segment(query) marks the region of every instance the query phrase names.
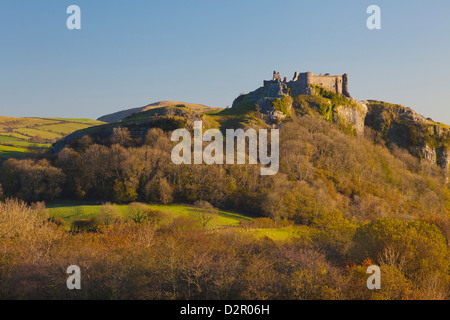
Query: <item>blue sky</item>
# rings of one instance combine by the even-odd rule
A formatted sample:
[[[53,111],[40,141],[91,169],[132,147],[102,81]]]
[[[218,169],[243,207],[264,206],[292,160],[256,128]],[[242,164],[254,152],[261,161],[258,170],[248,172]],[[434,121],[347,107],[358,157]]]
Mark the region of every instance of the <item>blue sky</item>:
[[[229,106],[239,94],[251,91],[262,85],[262,80],[270,78],[274,69],[291,79],[295,71],[338,74],[349,73],[349,92],[357,99],[377,99],[410,106],[425,116],[450,124],[450,8],[449,0],[414,1],[347,0],[343,1],[189,0],[180,1],[124,0],[97,1],[89,0],[1,0],[0,8],[0,115],[15,116],[48,116],[96,118],[102,115],[163,100],[183,101],[221,107]],[[381,7],[382,29],[370,31],[366,27],[366,9],[372,3]],[[80,6],[82,13],[82,30],[68,30],[66,8],[73,4]]]

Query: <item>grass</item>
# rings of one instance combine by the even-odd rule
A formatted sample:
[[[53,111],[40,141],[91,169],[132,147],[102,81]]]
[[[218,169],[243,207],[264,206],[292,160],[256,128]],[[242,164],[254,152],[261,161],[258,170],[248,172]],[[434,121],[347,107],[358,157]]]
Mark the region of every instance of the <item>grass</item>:
[[[33,128],[21,128],[14,130],[17,132],[23,135],[32,137],[34,136],[38,136],[44,139],[48,140],[57,139],[61,137],[61,134],[57,133],[55,133],[43,130],[39,127],[35,129]]]
[[[89,119],[85,119],[67,118],[43,118],[41,119],[48,120],[49,120],[61,122],[77,123],[91,125],[99,125],[104,123],[104,122],[96,120]]]
[[[63,134],[64,135],[69,134],[73,132],[78,130],[87,128],[91,126],[92,125],[86,124],[64,122],[66,123],[62,123],[45,126],[40,127],[36,127],[37,130],[43,130],[43,131],[56,133],[59,135]]]
[[[254,218],[238,213],[229,211],[219,210],[215,213],[188,205],[174,204],[176,205],[160,205],[152,204],[147,207],[163,212],[168,219],[169,222],[176,218],[183,217],[189,217],[195,219],[198,212],[202,212],[210,215],[211,219],[207,225],[207,229],[216,231],[229,230],[230,227],[239,232],[259,238],[267,237],[273,240],[285,240],[297,236],[309,236],[311,232],[310,228],[305,226],[297,226],[278,228],[263,229],[259,228],[240,228],[242,222],[250,221]],[[97,203],[88,203],[80,204],[67,202],[65,203],[58,203],[47,205],[50,216],[62,218],[66,223],[66,229],[70,229],[70,225],[74,220],[81,219],[92,219],[100,212],[101,204]],[[123,217],[126,217],[128,205],[116,205]]]
[[[95,120],[87,119],[48,118],[22,118],[6,117],[0,116],[0,159],[17,158],[26,156],[29,152],[29,147],[50,148],[52,143],[75,131],[88,128],[94,126],[103,124],[103,122]],[[37,137],[39,140],[32,141]],[[40,141],[36,144],[34,141]]]
[[[24,148],[8,146],[4,145],[0,145],[0,159],[19,158],[25,156],[25,155],[29,150]]]
[[[95,217],[100,212],[101,206],[100,204],[83,204],[83,205],[59,203],[60,204],[53,204],[46,206],[49,210],[50,215],[61,218],[70,224],[73,220],[80,219],[89,219]],[[238,226],[241,221],[248,221],[252,219],[241,214],[219,210],[217,213],[211,214],[212,218],[209,224],[209,228],[217,228],[229,226]],[[195,217],[195,214],[199,211],[207,211],[192,206],[184,205],[148,205],[149,208],[161,211],[169,216],[169,217],[174,218],[183,216],[188,217]],[[128,205],[117,205],[118,209],[125,218]]]
[[[14,141],[22,141],[18,138],[9,136],[1,136],[0,134],[0,142],[9,141],[7,142]]]
[[[261,229],[249,229],[244,232],[254,236],[258,238],[266,237],[273,240],[287,240],[293,237],[305,237],[309,238],[312,232],[311,228],[304,226],[294,226],[290,227],[281,228]]]
[[[8,136],[8,137],[17,139],[19,139],[15,141],[19,141],[22,140],[25,141],[29,141],[27,140],[31,138],[30,137],[20,134],[17,132],[2,132],[1,134],[4,136]]]

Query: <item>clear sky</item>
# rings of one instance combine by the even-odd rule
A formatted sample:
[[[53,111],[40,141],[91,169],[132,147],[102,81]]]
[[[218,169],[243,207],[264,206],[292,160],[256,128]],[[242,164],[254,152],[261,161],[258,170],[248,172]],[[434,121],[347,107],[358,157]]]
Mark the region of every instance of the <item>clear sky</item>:
[[[262,80],[271,78],[274,69],[291,79],[295,71],[338,74],[349,73],[349,92],[357,99],[377,99],[409,106],[425,116],[450,124],[450,0],[415,1],[347,0],[343,1],[259,0],[167,0],[161,1],[145,0],[38,0],[1,0],[0,5],[0,115],[15,116],[45,116],[97,118],[102,115],[163,100],[182,101],[220,107],[228,107],[239,94],[251,91],[262,85]],[[81,30],[68,30],[66,8],[73,3],[81,7]],[[371,3],[381,7],[381,30],[368,30],[366,9]]]

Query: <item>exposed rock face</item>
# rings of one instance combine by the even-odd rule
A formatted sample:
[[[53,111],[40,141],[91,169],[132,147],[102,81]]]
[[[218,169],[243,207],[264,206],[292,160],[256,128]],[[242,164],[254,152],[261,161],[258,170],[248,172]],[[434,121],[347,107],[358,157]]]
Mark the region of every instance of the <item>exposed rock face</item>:
[[[430,162],[434,164],[437,164],[437,157],[436,150],[431,148],[426,144],[423,146],[412,147],[415,149],[415,153],[423,160]]]
[[[447,172],[449,172],[450,166],[450,152],[445,147],[441,147],[441,148],[436,149],[436,154],[437,164],[443,168]]]
[[[294,82],[281,82],[279,73],[274,72],[274,76],[272,81],[265,81],[263,86],[254,91],[247,94],[239,96],[233,103],[232,108],[245,108],[262,111],[265,122],[268,124],[278,123],[290,115],[292,106],[292,97],[301,95],[308,96],[315,94],[316,90],[313,90],[311,86],[305,82],[303,85],[309,88],[310,90],[302,88],[299,92],[293,84],[299,85],[302,82],[298,79],[300,75],[296,72],[294,75]],[[321,100],[322,105],[317,105],[313,104],[312,107],[318,112],[322,114],[321,108],[326,103],[328,111],[323,115],[326,120],[337,124],[347,131],[351,131],[358,135],[364,134],[364,123],[367,110],[367,106],[363,103],[348,97],[342,97],[343,104],[337,105],[333,105],[332,100],[321,97],[316,97]],[[329,92],[333,95],[340,95],[333,92]]]
[[[363,135],[366,124],[377,131],[381,132],[386,144],[395,144],[410,151],[414,155],[420,159],[438,165],[448,172],[450,168],[450,127],[435,122],[422,116],[410,108],[377,101],[358,101],[350,97],[348,89],[348,75],[344,74],[341,78],[335,76],[336,86],[320,87],[311,80],[313,75],[309,73],[303,74],[295,73],[292,82],[281,81],[280,73],[274,72],[273,80],[264,82],[264,86],[248,94],[238,97],[233,104],[233,108],[246,108],[261,111],[265,118],[266,123],[278,123],[290,114],[290,108],[294,107],[301,114],[310,113],[312,109],[327,121],[337,124],[346,132]],[[294,97],[294,103],[286,108],[274,107],[287,97]],[[323,83],[322,77],[331,77],[327,75],[318,77]],[[330,91],[328,87],[335,90]]]
[[[262,87],[248,94],[240,96],[234,100],[232,107],[238,109],[258,110],[261,112],[266,123],[270,125],[278,123],[285,118],[290,115],[290,111],[292,107],[292,100],[289,94],[289,90],[286,84],[282,82],[274,82],[273,84]]]
[[[410,153],[422,160],[441,166],[447,173],[449,169],[450,157],[448,149],[450,146],[450,127],[426,118],[409,108],[398,105],[377,101],[366,101],[369,108],[365,124],[382,133],[382,135],[387,144],[395,144],[410,151]]]
[[[349,127],[350,125],[355,130],[357,135],[364,135],[365,119],[368,110],[367,106],[363,103],[355,100],[356,107],[342,106],[337,106],[334,108],[333,123]]]

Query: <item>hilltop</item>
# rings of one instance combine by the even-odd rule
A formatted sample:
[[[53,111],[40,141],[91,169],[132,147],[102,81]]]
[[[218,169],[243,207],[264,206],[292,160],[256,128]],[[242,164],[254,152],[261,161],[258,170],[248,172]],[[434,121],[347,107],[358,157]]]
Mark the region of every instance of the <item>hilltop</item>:
[[[395,104],[380,101],[370,100],[366,102],[370,111],[365,119],[365,124],[379,133],[387,145],[396,145],[407,150],[412,154],[421,160],[425,160],[441,167],[447,172],[449,168],[450,160],[450,155],[448,150],[450,146],[450,127],[445,124],[433,121],[432,119],[424,117],[410,108]]]
[[[110,123],[120,121],[134,114],[136,114],[150,110],[154,109],[167,107],[174,106],[184,106],[193,110],[204,112],[215,110],[216,108],[211,107],[199,104],[186,103],[182,102],[166,101],[160,101],[141,107],[124,110],[103,116],[99,118],[98,117],[98,121],[106,122]]]
[[[195,120],[202,120],[205,128],[219,128],[220,130],[240,128],[269,128],[278,127],[292,117],[310,115],[320,118],[339,127],[341,131],[354,136],[365,136],[368,127],[380,136],[379,142],[389,147],[397,146],[407,150],[414,156],[421,160],[425,160],[438,165],[447,172],[450,166],[450,155],[447,150],[450,145],[450,127],[424,117],[408,107],[375,100],[359,101],[351,97],[348,87],[349,76],[316,75],[310,73],[296,73],[291,81],[282,80],[279,73],[274,72],[272,80],[264,81],[262,86],[246,94],[242,94],[234,100],[231,108],[223,109],[210,107],[198,104],[164,101],[153,103],[143,107],[116,112],[98,119],[108,123],[99,126],[83,128],[65,137],[54,145],[54,151],[58,151],[87,135],[100,143],[112,135],[115,128],[127,128],[134,139],[143,139],[149,128],[157,127],[169,131],[179,128],[191,128]]]

